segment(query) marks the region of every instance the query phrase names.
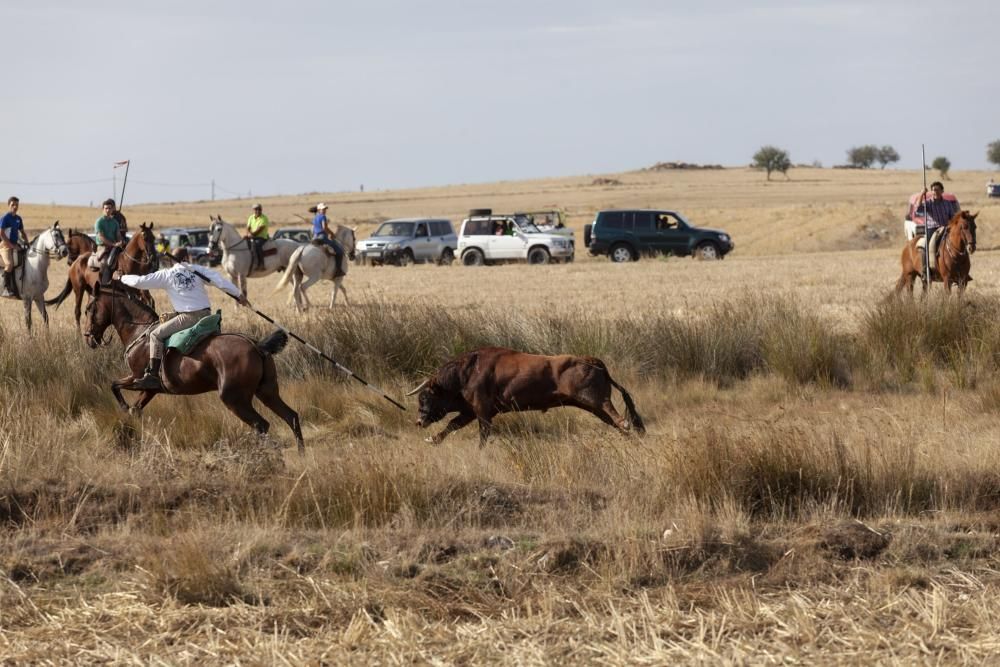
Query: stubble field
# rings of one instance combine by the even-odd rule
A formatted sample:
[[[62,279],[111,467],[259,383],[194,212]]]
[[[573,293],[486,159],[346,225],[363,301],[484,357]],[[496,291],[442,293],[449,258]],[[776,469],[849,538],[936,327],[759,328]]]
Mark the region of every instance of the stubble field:
[[[49,334],[23,335],[19,303],[0,303],[1,484],[0,653],[10,663],[555,663],[980,662],[996,654],[1000,488],[999,263],[991,231],[1000,214],[981,194],[986,173],[956,173],[948,187],[982,217],[967,302],[886,300],[897,274],[903,204],[919,174],[797,169],[788,183],[745,170],[619,174],[623,186],[592,187],[593,177],[364,194],[325,193],[262,200],[274,220],[287,224],[321,198],[365,235],[379,218],[427,214],[459,219],[465,208],[565,208],[577,234],[598,208],[663,205],[732,234],[738,249],[722,263],[671,258],[620,265],[582,255],[574,264],[539,267],[352,267],[346,283],[352,305],[298,315],[271,292],[277,277],[250,281],[253,302],[397,397],[452,354],[483,344],[600,355],[634,397],[650,431],[644,439],[622,437],[582,411],[502,416],[486,449],[470,427],[431,447],[414,424],[415,403],[404,413],[342,378],[294,343],[278,357],[285,399],[303,415],[307,454],[299,459],[286,428],[274,417],[270,440],[257,440],[212,397],[157,397],[141,420],[117,413],[106,384],[121,372],[120,343],[92,352],[74,330],[68,306],[53,313]],[[210,212],[240,222],[249,202],[210,202],[128,208],[130,223],[204,224]],[[92,224],[93,211],[23,205],[28,228],[58,216],[64,224]],[[227,329],[263,335],[267,325],[215,296]],[[54,266],[51,293],[61,284],[66,268]],[[312,301],[324,303],[329,284],[315,287]]]

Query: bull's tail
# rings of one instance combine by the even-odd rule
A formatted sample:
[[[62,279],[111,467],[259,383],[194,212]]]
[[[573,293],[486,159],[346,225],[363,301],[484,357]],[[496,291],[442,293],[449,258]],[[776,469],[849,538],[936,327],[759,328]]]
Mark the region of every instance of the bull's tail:
[[[265,356],[275,355],[281,352],[287,345],[289,338],[287,333],[282,329],[277,329],[270,334],[256,343],[257,349]]]
[[[637,434],[644,435],[646,431],[643,420],[638,413],[634,402],[630,394],[607,373],[608,380],[613,387],[617,388],[622,395],[626,410],[626,416]]]
[[[51,306],[51,305],[60,306],[72,290],[72,284],[69,278],[67,280],[65,286],[61,292],[55,297],[45,301],[45,304]]]
[[[308,245],[302,245],[293,252],[289,259],[288,265],[285,269],[282,276],[272,293],[274,293],[285,287],[292,276],[299,270],[298,266],[303,252]]]

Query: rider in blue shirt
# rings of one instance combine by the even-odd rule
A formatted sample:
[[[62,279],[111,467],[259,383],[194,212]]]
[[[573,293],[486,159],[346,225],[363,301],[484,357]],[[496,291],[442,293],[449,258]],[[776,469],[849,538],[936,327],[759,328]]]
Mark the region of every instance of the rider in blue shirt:
[[[3,264],[3,284],[4,292],[0,296],[9,296],[17,298],[17,291],[13,273],[14,267],[13,251],[18,244],[20,233],[25,236],[21,243],[28,241],[24,232],[22,217],[18,215],[19,197],[11,196],[8,200],[9,211],[0,219],[0,260]]]
[[[317,212],[312,224],[312,234],[313,240],[318,240],[333,249],[336,257],[336,266],[334,276],[336,278],[346,275],[342,268],[343,264],[344,251],[341,245],[335,238],[329,227],[329,222],[326,215],[327,205],[324,203],[319,203],[316,208]]]

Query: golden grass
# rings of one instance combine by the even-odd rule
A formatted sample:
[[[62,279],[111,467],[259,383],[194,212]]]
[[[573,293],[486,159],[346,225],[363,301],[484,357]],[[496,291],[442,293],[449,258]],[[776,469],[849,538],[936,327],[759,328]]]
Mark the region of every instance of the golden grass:
[[[297,315],[271,290],[277,278],[250,281],[252,301],[397,397],[448,354],[482,343],[507,343],[542,351],[597,351],[634,398],[650,432],[645,439],[623,438],[580,410],[503,416],[484,450],[471,426],[430,447],[411,410],[402,413],[293,345],[278,356],[283,395],[303,416],[307,456],[296,456],[286,427],[271,415],[272,437],[260,442],[212,396],[156,398],[141,420],[119,414],[106,387],[121,370],[120,345],[89,351],[73,328],[68,306],[52,313],[52,330],[24,335],[19,303],[0,303],[0,575],[0,656],[12,663],[550,663],[984,662],[997,653],[997,535],[1000,524],[1000,381],[1000,340],[990,327],[999,303],[996,252],[976,254],[968,304],[883,302],[898,269],[894,248],[807,252],[841,240],[847,249],[858,216],[878,216],[907,181],[904,173],[794,170],[792,182],[767,183],[754,171],[710,173],[624,174],[621,188],[590,188],[588,178],[323,197],[357,218],[461,211],[467,207],[526,208],[566,201],[575,226],[604,205],[664,202],[735,235],[738,251],[725,261],[647,260],[623,266],[583,256],[571,266],[352,268],[347,280],[352,306]],[[268,326],[216,294],[226,329],[262,334]],[[973,202],[984,177],[959,173],[954,189]],[[184,221],[208,205],[150,207]],[[270,210],[305,206],[313,197],[264,200]],[[793,222],[815,205],[826,222]],[[66,268],[56,265],[50,282],[60,285]]]

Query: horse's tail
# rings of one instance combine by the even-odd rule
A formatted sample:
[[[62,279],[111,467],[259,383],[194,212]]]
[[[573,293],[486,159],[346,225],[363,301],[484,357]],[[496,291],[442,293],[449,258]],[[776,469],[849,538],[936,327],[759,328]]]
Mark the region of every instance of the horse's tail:
[[[55,297],[45,301],[45,305],[55,305],[56,307],[60,306],[72,290],[72,284],[70,279],[67,279],[65,286],[61,292]]]
[[[272,292],[272,294],[284,288],[290,279],[296,272],[300,270],[298,266],[300,262],[302,254],[307,245],[302,245],[293,252],[280,280]]]
[[[282,329],[276,329],[270,334],[256,343],[256,348],[265,356],[275,355],[281,352],[287,345],[289,338],[288,334]]]
[[[610,373],[605,366],[604,370],[608,380],[612,386],[618,389],[622,396],[626,409],[626,417],[638,435],[644,435],[646,431],[644,423],[641,417],[638,413],[634,402],[630,394],[619,384],[611,377]]]

